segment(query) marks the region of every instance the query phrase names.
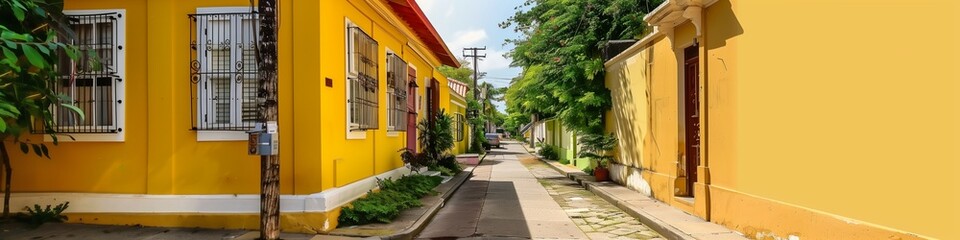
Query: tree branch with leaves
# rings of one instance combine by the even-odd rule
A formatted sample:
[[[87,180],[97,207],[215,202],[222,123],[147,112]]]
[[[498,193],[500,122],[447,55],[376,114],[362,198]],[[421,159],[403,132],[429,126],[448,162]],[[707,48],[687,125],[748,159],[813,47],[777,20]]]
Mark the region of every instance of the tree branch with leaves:
[[[50,158],[48,147],[42,143],[34,143],[21,138],[26,134],[37,132],[50,135],[55,146],[58,142],[52,107],[59,106],[71,111],[61,114],[76,114],[81,120],[84,116],[82,111],[72,104],[70,97],[56,92],[61,75],[58,69],[61,57],[67,56],[72,59],[77,59],[81,52],[78,48],[65,43],[64,39],[72,39],[74,35],[63,12],[63,2],[58,0],[0,0],[0,15],[9,17],[0,18],[0,81],[0,140],[4,140],[0,147],[0,156],[4,170],[4,196],[3,217],[9,216],[9,201],[11,190],[12,169],[9,152],[6,144],[8,140],[19,145],[20,150],[25,153],[32,151],[39,156]]]
[[[508,55],[513,59],[513,65],[525,68],[523,76],[511,86],[507,94],[508,110],[528,114],[534,114],[541,117],[556,116],[567,126],[582,132],[600,133],[603,129],[603,115],[611,106],[610,94],[603,84],[603,60],[600,54],[603,46],[608,40],[638,39],[644,30],[643,16],[660,4],[663,0],[526,0],[515,14],[499,25],[505,29],[511,28],[521,34],[520,38],[506,41],[516,46]]]

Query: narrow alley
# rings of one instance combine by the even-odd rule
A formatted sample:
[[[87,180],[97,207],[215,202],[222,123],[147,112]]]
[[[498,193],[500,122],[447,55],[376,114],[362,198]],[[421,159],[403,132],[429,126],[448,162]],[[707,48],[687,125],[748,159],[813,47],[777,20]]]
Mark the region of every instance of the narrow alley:
[[[527,152],[518,142],[505,142],[504,148],[492,150],[474,172],[474,176],[456,192],[418,237],[420,239],[489,239],[493,238],[508,239],[659,239],[658,235],[636,220],[548,167]]]

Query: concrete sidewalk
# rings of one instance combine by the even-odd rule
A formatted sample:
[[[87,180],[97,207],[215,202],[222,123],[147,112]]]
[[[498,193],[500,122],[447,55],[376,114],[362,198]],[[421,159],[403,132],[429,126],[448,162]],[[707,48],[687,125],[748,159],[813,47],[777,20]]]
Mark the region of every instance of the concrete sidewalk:
[[[527,155],[526,151],[517,143],[506,143],[504,149],[494,149],[474,172],[474,177],[464,185],[447,203],[418,237],[424,239],[474,238],[479,239],[489,239],[493,238],[508,239],[528,238],[539,239],[588,239],[585,235],[539,182],[537,178],[517,159],[518,155]]]
[[[578,169],[552,161],[543,161],[560,173],[576,181],[592,192],[620,208],[669,239],[698,240],[744,240],[748,239],[741,234],[717,224],[709,222],[634,191],[613,182],[596,182],[593,177],[586,174]]]
[[[79,239],[124,240],[130,239],[153,240],[170,240],[201,239],[220,240],[224,239],[237,240],[244,240],[255,239],[259,237],[259,233],[255,231],[241,230],[208,229],[192,228],[167,228],[151,227],[94,225],[79,224],[47,223],[35,229],[31,229],[24,224],[16,222],[2,222],[0,226],[0,239],[68,239],[72,240]],[[327,236],[319,236],[304,234],[297,234],[283,233],[280,238],[288,240],[348,239],[349,238],[338,238]]]

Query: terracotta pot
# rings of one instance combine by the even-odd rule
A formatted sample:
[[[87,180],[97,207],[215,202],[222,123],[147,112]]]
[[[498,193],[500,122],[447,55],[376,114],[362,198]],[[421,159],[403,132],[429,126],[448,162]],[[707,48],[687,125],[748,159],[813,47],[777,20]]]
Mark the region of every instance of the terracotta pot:
[[[599,166],[598,166],[594,169],[593,174],[594,176],[596,181],[600,182],[605,181],[609,181],[609,170],[603,167]]]

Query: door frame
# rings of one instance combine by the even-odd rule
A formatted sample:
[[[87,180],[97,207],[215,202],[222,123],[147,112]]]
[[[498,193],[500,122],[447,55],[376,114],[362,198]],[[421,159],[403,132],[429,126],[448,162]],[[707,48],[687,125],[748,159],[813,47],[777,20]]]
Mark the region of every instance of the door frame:
[[[419,96],[418,90],[416,68],[411,64],[408,69],[408,75],[407,108],[408,108],[406,132],[406,145],[408,149],[414,153],[418,153],[417,140],[417,131],[418,109],[417,100]]]

